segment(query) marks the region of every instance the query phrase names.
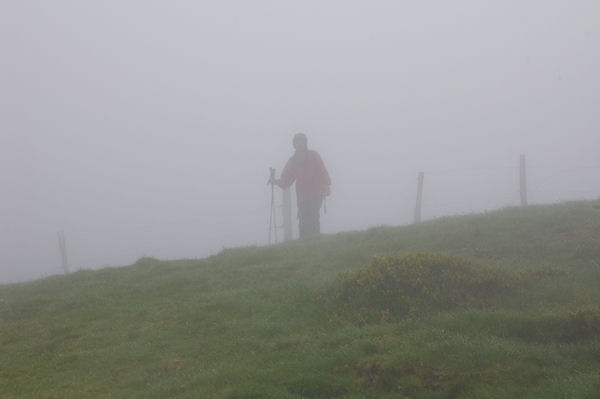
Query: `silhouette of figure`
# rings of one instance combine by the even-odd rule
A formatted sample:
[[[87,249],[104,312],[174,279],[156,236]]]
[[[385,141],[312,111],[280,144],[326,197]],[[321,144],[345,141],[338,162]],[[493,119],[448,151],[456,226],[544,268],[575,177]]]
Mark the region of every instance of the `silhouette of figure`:
[[[329,195],[331,182],[328,172],[320,156],[316,151],[308,149],[307,142],[307,136],[303,133],[297,133],[293,139],[293,145],[296,151],[287,162],[280,178],[272,182],[284,189],[289,187],[295,182],[297,201],[299,225],[299,234],[301,238],[312,234],[320,233],[320,211],[324,197]]]

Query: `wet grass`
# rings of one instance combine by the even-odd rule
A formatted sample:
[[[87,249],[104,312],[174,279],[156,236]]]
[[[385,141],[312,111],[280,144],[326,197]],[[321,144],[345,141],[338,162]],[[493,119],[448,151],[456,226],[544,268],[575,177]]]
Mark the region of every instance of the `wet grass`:
[[[594,398],[600,390],[600,343],[598,319],[600,289],[600,213],[589,201],[555,205],[505,209],[497,212],[440,219],[417,226],[385,227],[318,237],[273,246],[230,249],[207,259],[164,262],[146,257],[130,267],[78,272],[28,283],[0,286],[0,398],[122,397],[127,398],[493,398]],[[364,323],[343,315],[344,303],[329,302],[326,307],[318,297],[333,286],[341,273],[351,275],[368,269],[374,255],[399,259],[416,252],[435,253],[438,260],[448,257],[505,276],[519,276],[509,291],[485,297],[485,301],[458,301],[450,306],[435,300],[424,309],[385,317],[380,297],[375,299],[377,316]]]

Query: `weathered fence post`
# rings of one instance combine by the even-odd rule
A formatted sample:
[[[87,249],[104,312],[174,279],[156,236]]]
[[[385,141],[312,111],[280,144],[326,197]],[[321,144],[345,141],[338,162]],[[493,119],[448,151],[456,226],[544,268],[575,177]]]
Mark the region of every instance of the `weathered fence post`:
[[[68,262],[66,244],[66,240],[64,231],[61,231],[57,233],[59,244],[59,249],[61,256],[63,269],[65,274],[69,274]]]
[[[417,196],[415,208],[414,213],[414,223],[416,224],[421,222],[422,199],[423,186],[424,176],[424,172],[419,172],[418,175],[418,179]]]
[[[282,208],[282,214],[284,234],[284,241],[288,241],[293,239],[292,226],[292,212],[291,195],[290,188],[282,189],[282,201],[283,199]]]
[[[528,206],[527,191],[527,187],[526,164],[526,157],[522,154],[520,157],[520,194],[521,206]]]

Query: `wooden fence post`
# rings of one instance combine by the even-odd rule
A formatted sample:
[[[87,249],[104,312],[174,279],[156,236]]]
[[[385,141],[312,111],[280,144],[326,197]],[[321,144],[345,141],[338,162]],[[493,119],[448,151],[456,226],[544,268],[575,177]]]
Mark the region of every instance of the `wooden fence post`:
[[[422,199],[423,186],[424,178],[424,172],[419,172],[418,175],[418,179],[417,196],[415,208],[414,213],[414,223],[417,224],[421,222]]]
[[[67,253],[66,244],[66,240],[64,231],[61,231],[57,233],[59,244],[59,249],[61,256],[63,269],[65,274],[68,274],[69,272]]]
[[[284,241],[288,241],[293,239],[292,226],[292,212],[291,195],[290,188],[282,189],[282,201],[283,199],[282,208],[282,214],[284,234]]]
[[[527,187],[526,164],[526,157],[522,154],[520,157],[520,194],[521,206],[528,206],[527,191]]]

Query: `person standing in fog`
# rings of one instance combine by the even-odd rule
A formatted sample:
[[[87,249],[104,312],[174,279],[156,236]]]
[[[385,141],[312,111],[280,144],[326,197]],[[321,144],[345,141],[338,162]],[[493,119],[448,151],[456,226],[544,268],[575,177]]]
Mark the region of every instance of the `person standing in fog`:
[[[328,172],[320,156],[316,151],[308,149],[307,142],[307,136],[303,133],[297,133],[293,139],[293,145],[295,149],[295,153],[287,162],[280,178],[273,181],[273,183],[284,189],[289,187],[295,182],[297,201],[299,225],[299,234],[301,238],[312,234],[320,233],[320,209],[322,205],[324,197],[329,195],[331,182]]]

